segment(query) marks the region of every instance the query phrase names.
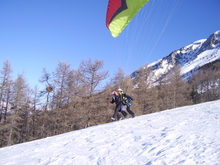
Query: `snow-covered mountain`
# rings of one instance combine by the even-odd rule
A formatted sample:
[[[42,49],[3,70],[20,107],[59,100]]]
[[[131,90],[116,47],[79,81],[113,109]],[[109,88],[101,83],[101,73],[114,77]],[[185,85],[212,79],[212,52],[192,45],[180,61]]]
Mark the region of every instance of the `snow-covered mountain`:
[[[167,56],[159,60],[148,65],[146,66],[148,67],[152,67],[153,69],[154,81],[155,81],[160,77],[167,74],[170,70],[176,66],[180,66],[181,72],[181,76],[186,79],[187,79],[197,70],[203,66],[209,63],[211,63],[220,59],[220,31],[217,31],[211,35],[206,39],[202,39],[194,42],[187,46],[183,47],[180,49],[174,51]]]
[[[220,165],[220,101],[214,101],[196,105],[177,108],[156,113],[123,120],[101,125],[91,127],[43,139],[2,148],[0,150],[0,164],[3,165]]]

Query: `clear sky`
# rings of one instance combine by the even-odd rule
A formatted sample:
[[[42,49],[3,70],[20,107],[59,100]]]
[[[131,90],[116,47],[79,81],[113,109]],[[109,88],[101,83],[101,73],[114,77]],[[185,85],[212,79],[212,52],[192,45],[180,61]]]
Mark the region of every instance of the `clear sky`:
[[[0,61],[2,66],[3,62],[8,59],[11,62],[14,76],[23,72],[26,78],[28,83],[33,86],[39,84],[38,80],[41,76],[44,67],[49,71],[54,71],[59,61],[69,63],[73,69],[77,69],[82,60],[87,60],[90,58],[104,61],[104,70],[108,70],[112,77],[120,66],[128,75],[146,63],[150,63],[160,59],[168,55],[173,51],[189,44],[194,41],[206,38],[216,31],[220,29],[220,0],[150,0],[123,31],[119,37],[113,38],[105,25],[105,19],[108,0],[9,0],[0,0]]]

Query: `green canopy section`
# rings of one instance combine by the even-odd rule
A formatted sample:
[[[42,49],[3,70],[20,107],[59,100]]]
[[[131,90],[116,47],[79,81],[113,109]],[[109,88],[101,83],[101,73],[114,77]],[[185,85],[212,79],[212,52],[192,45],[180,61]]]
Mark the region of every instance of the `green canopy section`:
[[[132,19],[139,11],[149,0],[109,0],[107,12],[106,17],[106,25],[107,27],[110,31],[113,37],[116,37],[120,35],[120,34],[129,23]]]

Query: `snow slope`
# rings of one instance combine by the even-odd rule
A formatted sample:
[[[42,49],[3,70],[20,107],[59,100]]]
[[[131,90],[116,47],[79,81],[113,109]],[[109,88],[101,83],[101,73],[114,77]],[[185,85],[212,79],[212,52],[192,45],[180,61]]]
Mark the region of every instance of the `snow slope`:
[[[187,106],[170,110],[123,120],[75,131],[56,136],[21,144],[3,148],[0,149],[0,164],[3,165],[197,165],[220,165],[220,101],[215,101],[191,106]]]

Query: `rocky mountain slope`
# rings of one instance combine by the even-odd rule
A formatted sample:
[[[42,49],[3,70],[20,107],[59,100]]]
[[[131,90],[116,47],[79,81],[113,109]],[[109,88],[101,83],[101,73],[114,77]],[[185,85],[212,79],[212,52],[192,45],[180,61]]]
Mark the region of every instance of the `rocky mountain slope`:
[[[189,45],[186,46],[174,51],[167,56],[159,60],[148,65],[146,66],[148,67],[152,67],[153,69],[153,76],[150,80],[154,79],[154,83],[156,81],[163,76],[169,73],[175,66],[179,66],[181,71],[181,75],[185,80],[189,79],[192,75],[192,73],[196,72],[198,69],[209,63],[212,63],[220,59],[220,30],[219,30],[210,35],[207,39],[202,39],[194,42]]]

